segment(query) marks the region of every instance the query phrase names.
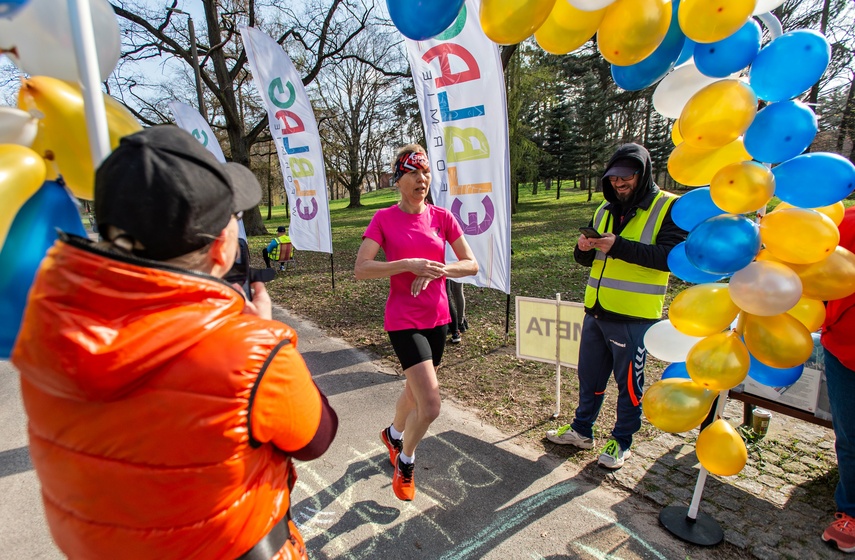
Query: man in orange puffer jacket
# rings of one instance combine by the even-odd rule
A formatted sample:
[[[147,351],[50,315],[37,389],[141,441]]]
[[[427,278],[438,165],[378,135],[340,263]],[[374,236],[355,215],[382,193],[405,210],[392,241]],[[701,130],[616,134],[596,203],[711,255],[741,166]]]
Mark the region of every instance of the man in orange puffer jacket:
[[[302,538],[289,517],[290,496],[296,477],[291,459],[308,460],[323,455],[335,436],[338,419],[296,350],[297,334],[287,325],[271,320],[271,302],[262,283],[254,283],[252,301],[223,279],[237,255],[239,215],[260,202],[261,190],[250,170],[237,164],[221,164],[190,135],[174,126],[157,126],[122,139],[119,147],[103,162],[96,174],[95,211],[102,244],[64,235],[50,250],[35,279],[12,360],[21,373],[22,394],[29,421],[30,453],[39,478],[50,531],[59,548],[71,559],[306,559]]]

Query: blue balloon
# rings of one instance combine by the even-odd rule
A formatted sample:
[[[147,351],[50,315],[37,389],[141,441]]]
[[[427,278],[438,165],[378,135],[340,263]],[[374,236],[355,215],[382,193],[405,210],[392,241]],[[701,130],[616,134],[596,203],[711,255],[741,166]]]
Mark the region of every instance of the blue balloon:
[[[674,362],[667,366],[661,375],[661,379],[678,378],[690,378],[686,366],[685,362]]]
[[[694,49],[694,61],[697,68],[702,74],[712,77],[724,78],[748,66],[756,57],[760,50],[761,44],[761,30],[759,25],[754,19],[749,19],[741,28],[727,38],[713,43],[697,44]]]
[[[847,159],[837,154],[817,152],[797,156],[782,163],[771,170],[776,180],[775,195],[787,203],[804,208],[811,208],[830,205],[842,200],[851,194],[855,188],[855,166]]]
[[[56,228],[80,236],[86,236],[77,207],[65,187],[56,182],[48,181],[21,207],[13,221],[0,254],[0,317],[4,318],[0,324],[0,359],[8,358],[18,334],[28,294],[38,268],[48,249],[57,238]]]
[[[673,205],[671,216],[675,224],[682,229],[688,232],[695,228],[699,224],[712,217],[726,213],[715,204],[711,198],[709,187],[696,188],[681,196]]]
[[[387,6],[390,17],[397,28],[405,37],[417,41],[426,40],[437,36],[454,23],[461,11],[465,0],[387,0]]]
[[[783,101],[794,98],[812,87],[820,78],[829,64],[831,52],[830,46],[823,35],[815,31],[803,29],[787,33],[774,40],[761,50],[755,59],[749,72],[749,83],[759,98],[769,102]]]
[[[761,243],[759,228],[754,222],[741,215],[726,214],[713,217],[698,225],[687,237],[685,250],[689,262],[699,269],[710,274],[729,275],[740,270],[752,262],[760,249]]]
[[[784,387],[794,384],[801,376],[805,365],[803,364],[790,368],[781,369],[772,367],[762,363],[750,354],[750,366],[748,376],[755,381],[760,384],[772,387]]]
[[[682,242],[673,247],[669,253],[667,261],[669,269],[674,276],[686,282],[695,284],[712,283],[724,278],[726,276],[710,274],[702,271],[689,262],[685,250],[685,242]]]
[[[795,100],[772,103],[757,113],[752,123],[744,135],[744,147],[755,160],[768,163],[779,163],[798,156],[812,143],[818,129],[817,117],[807,105]]]
[[[664,78],[673,68],[682,51],[686,38],[679,25],[678,18],[679,1],[673,1],[672,6],[672,17],[669,29],[663,40],[653,53],[640,62],[627,66],[621,66],[611,65],[611,74],[616,84],[623,89],[629,91],[636,91],[648,87]]]
[[[29,0],[0,0],[0,18],[10,18],[18,12],[21,8],[27,4]]]
[[[693,57],[696,43],[692,40],[687,37],[685,40],[683,48],[674,66],[678,66],[686,62]]]

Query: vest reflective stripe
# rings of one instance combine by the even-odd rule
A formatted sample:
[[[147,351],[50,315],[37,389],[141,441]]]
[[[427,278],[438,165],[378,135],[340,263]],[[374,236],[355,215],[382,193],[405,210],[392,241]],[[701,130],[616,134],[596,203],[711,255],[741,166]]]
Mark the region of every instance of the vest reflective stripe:
[[[273,260],[279,260],[280,254],[280,249],[283,244],[290,243],[290,236],[284,235],[276,238],[277,243],[273,250],[270,253],[270,258]]]
[[[585,292],[585,306],[591,308],[599,301],[603,309],[623,315],[655,320],[661,317],[669,277],[669,273],[629,263],[618,259],[610,258],[602,252],[597,251]],[[647,210],[637,209],[636,215],[629,221],[621,232],[620,237],[649,245],[654,244],[668,208],[676,199],[674,195],[660,191]],[[600,233],[606,233],[607,216],[606,201],[595,211],[594,226]]]

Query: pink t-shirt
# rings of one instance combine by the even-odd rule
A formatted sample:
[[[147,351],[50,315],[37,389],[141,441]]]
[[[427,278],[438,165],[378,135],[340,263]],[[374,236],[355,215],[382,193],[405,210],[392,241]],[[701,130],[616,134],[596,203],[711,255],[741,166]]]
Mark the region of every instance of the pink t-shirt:
[[[396,206],[377,211],[362,237],[377,241],[384,251],[387,262],[410,258],[423,258],[445,263],[445,242],[452,243],[463,235],[462,229],[452,214],[446,209],[429,204],[422,214],[408,214]],[[444,279],[437,279],[430,282],[425,290],[415,297],[411,296],[411,286],[416,276],[409,271],[391,276],[389,294],[385,310],[384,330],[391,331],[410,329],[427,329],[450,323],[450,317]]]

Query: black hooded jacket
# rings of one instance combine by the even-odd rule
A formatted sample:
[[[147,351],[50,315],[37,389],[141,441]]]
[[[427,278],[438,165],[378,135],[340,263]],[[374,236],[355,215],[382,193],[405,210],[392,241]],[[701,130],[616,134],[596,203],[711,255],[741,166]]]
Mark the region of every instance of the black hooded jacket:
[[[602,177],[602,187],[605,200],[609,203],[606,208],[608,212],[605,231],[614,233],[616,237],[614,244],[607,254],[611,258],[617,259],[656,270],[669,271],[667,259],[672,248],[686,239],[687,233],[675,224],[671,216],[672,204],[668,207],[654,246],[624,239],[619,235],[624,227],[636,214],[639,208],[645,209],[649,208],[660,189],[653,181],[651,160],[648,151],[642,146],[631,143],[620,146],[610,160],[605,169],[610,168],[617,159],[630,158],[638,161],[642,168],[633,197],[626,205],[620,204],[608,177]],[[606,311],[597,302],[593,309],[585,309],[588,313],[603,319],[622,321],[637,321],[642,319],[624,316]],[[596,250],[583,251],[576,245],[573,258],[581,265],[591,267],[595,259]],[[593,227],[593,219],[588,224]]]

